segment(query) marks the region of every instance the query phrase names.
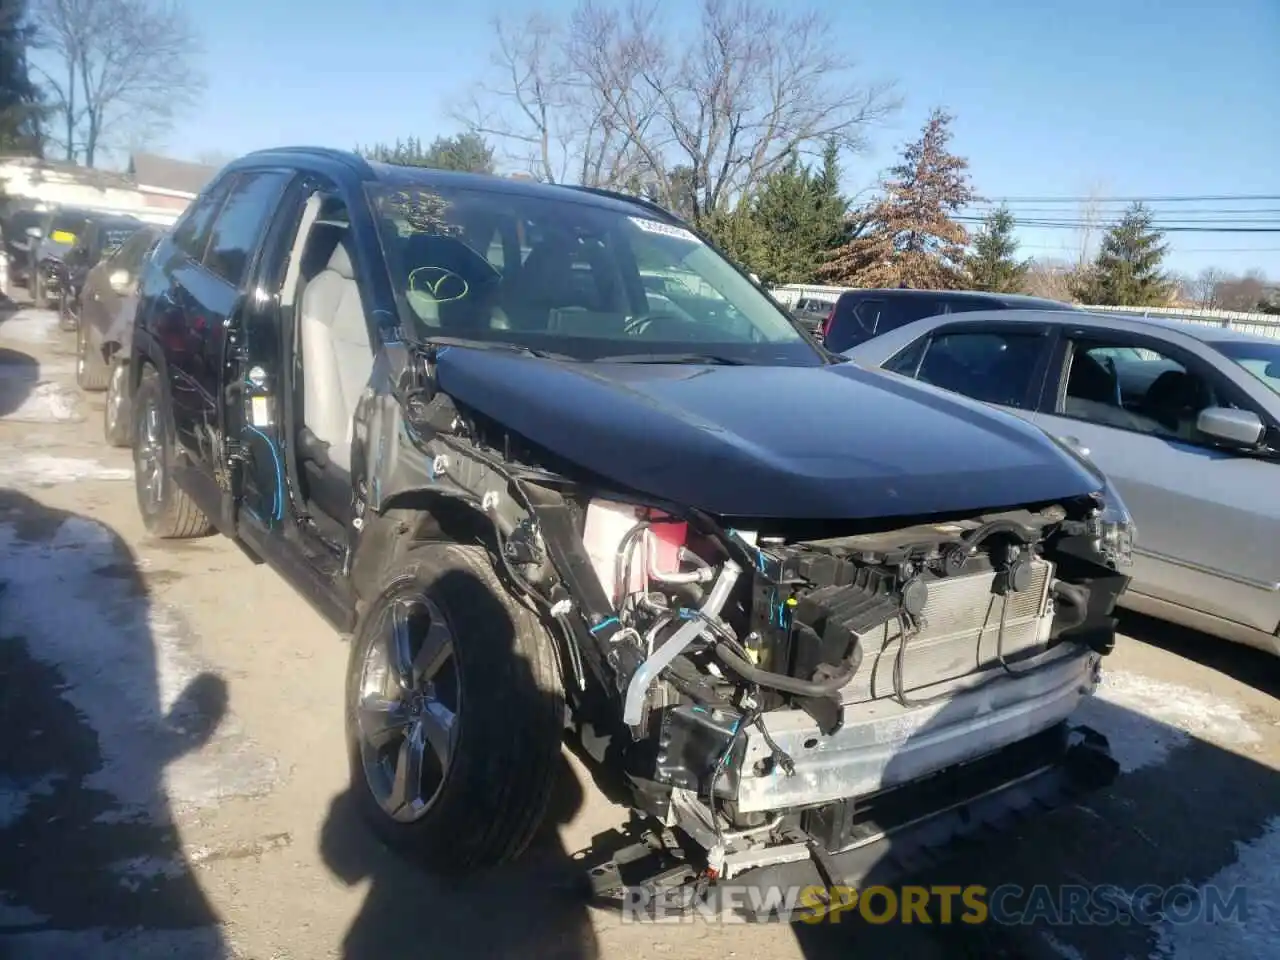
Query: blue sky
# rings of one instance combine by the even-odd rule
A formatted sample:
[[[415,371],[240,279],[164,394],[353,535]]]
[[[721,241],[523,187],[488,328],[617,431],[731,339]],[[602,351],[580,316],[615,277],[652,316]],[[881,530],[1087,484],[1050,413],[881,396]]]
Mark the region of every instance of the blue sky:
[[[838,41],[860,59],[867,77],[897,80],[906,104],[892,122],[872,133],[872,151],[847,162],[847,183],[852,190],[870,185],[901,143],[915,134],[932,105],[942,105],[954,114],[954,149],[969,158],[976,186],[985,196],[1280,195],[1280,0],[1163,0],[1074,0],[1070,3],[1015,3],[1010,0],[904,0],[877,4],[816,0],[834,19]],[[221,0],[190,5],[205,40],[210,85],[201,107],[174,127],[163,148],[172,155],[194,158],[210,150],[233,154],[265,146],[303,142],[339,146],[456,131],[447,104],[484,70],[493,41],[488,19],[503,6],[518,15],[533,9],[489,0],[437,4],[414,0]],[[1280,280],[1280,233],[1266,234],[1171,233],[1173,269],[1193,271],[1211,265],[1236,270],[1258,267]],[[1066,254],[1079,240],[1071,231],[1023,230],[1027,254],[1050,256]],[[671,30],[678,31],[696,11],[695,0],[667,0]],[[550,0],[538,8],[553,13],[567,9],[573,0]],[[1240,206],[1280,211],[1280,200]]]

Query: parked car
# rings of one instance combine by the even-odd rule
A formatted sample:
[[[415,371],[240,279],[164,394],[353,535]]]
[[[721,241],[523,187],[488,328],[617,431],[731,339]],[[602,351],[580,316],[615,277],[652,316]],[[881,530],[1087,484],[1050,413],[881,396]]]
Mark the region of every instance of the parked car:
[[[1111,478],[1132,510],[1139,533],[1130,588],[1121,599],[1121,606],[1280,654],[1280,488],[1280,340],[1177,320],[1076,312],[1011,311],[924,319],[846,352],[858,364],[877,367],[1000,406],[1027,419],[1088,456]]]
[[[28,245],[27,277],[32,303],[35,307],[44,308],[57,301],[61,287],[66,277],[64,258],[89,220],[95,216],[95,211],[77,207],[57,207],[45,213],[39,223],[27,229],[32,242]]]
[[[660,207],[618,193],[375,163],[339,151],[297,148],[256,152],[231,163],[194,201],[145,264],[130,359],[137,497],[147,531],[167,539],[222,531],[273,567],[352,641],[344,698],[354,801],[378,834],[442,870],[461,871],[508,860],[523,851],[544,816],[566,727],[601,774],[627,786],[630,804],[656,835],[683,841],[688,872],[699,877],[853,875],[914,833],[930,847],[1018,812],[1031,797],[1050,805],[1066,785],[1103,782],[1117,771],[1101,735],[1071,725],[1114,642],[1113,604],[1125,585],[1127,513],[1100,473],[1018,418],[839,361],[817,348],[751,279]],[[639,269],[696,278],[697,296],[664,288],[680,311],[652,308]],[[814,408],[850,414],[814,420]]]
[[[165,230],[158,226],[143,223],[118,246],[87,272],[81,291],[77,330],[77,383],[86,391],[107,391],[104,406],[104,437],[111,446],[129,446],[131,422],[126,387],[134,321],[139,299],[138,288],[144,265]]]
[[[30,247],[34,241],[30,230],[40,226],[44,218],[43,213],[35,208],[17,203],[7,206],[4,217],[0,221],[0,231],[7,263],[8,281],[13,286],[28,287],[31,257]]]
[[[814,335],[820,335],[822,327],[834,308],[834,301],[813,297],[801,297],[791,309],[792,316]]]
[[[59,313],[63,329],[74,331],[78,329],[81,304],[81,292],[87,275],[104,257],[108,257],[126,240],[144,226],[137,217],[108,214],[93,214],[84,221],[75,241],[62,258],[58,285]]]
[[[964,291],[946,291],[897,288],[893,289],[864,289],[845,291],[839,297],[824,323],[821,336],[828,349],[836,353],[841,353],[865,341],[926,317],[980,310],[1019,309],[1067,310],[1076,309],[1069,303],[1019,295]]]

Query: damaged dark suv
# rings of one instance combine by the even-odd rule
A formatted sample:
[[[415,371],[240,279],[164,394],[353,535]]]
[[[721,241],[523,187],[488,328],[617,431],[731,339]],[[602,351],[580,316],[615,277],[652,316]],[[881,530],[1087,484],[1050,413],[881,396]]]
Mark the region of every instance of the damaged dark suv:
[[[336,151],[294,147],[251,154],[229,165],[189,209],[147,263],[129,364],[139,509],[154,536],[182,538],[219,530],[280,572],[352,641],[345,705],[353,788],[373,828],[443,871],[480,868],[517,857],[541,823],[566,735],[637,815],[638,849],[666,857],[650,880],[693,884],[800,869],[847,883],[890,846],[901,860],[910,836],[929,846],[1114,772],[1103,737],[1069,724],[1114,643],[1113,605],[1124,586],[1133,524],[1102,476],[1037,428],[963,398],[854,365],[826,352],[754,283],[679,220],[646,202],[601,191],[377,164]],[[602,891],[621,877],[622,857],[594,871]]]

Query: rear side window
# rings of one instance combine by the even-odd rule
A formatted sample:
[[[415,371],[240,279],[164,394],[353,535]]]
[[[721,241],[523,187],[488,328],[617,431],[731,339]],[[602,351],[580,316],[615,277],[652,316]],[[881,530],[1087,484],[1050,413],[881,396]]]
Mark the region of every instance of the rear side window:
[[[275,170],[249,172],[238,175],[214,224],[204,262],[207,268],[234,286],[239,286],[243,280],[251,257],[289,179],[289,174]]]
[[[883,332],[878,323],[885,304],[883,300],[852,297],[842,297],[836,304],[833,318],[824,338],[826,349],[839,353],[849,349],[869,339],[877,333]]]
[[[174,228],[173,237],[173,244],[186,255],[197,262],[202,261],[209,238],[214,218],[226,197],[229,183],[226,179],[213,186],[195,199]]]
[[[919,363],[916,379],[981,401],[1017,408],[1025,408],[1046,342],[1044,337],[1034,334],[983,331],[936,335],[930,340]]]

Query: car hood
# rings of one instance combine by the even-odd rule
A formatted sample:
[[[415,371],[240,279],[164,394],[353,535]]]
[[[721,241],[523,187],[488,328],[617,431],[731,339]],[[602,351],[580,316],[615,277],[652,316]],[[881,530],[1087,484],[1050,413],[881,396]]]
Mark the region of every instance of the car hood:
[[[438,384],[448,395],[555,455],[624,488],[726,517],[824,520],[955,513],[1048,501],[1098,491],[1099,481],[1032,424],[937,389],[847,363],[818,367],[679,365],[561,362],[507,352],[452,347],[438,354]]]

